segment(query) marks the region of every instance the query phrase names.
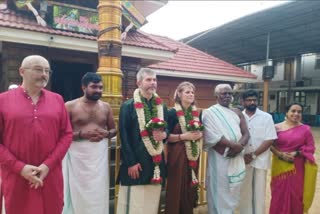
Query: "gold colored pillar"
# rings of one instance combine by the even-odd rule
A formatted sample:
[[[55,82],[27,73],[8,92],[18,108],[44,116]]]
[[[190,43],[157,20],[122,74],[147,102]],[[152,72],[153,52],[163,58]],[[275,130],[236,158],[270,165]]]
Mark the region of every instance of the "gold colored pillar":
[[[121,39],[121,20],[122,14],[121,1],[113,0],[99,0],[98,10],[99,18],[98,50],[99,56],[99,67],[97,73],[102,76],[103,86],[103,92],[102,99],[110,104],[111,106],[116,124],[118,124],[118,118],[120,107],[122,100],[122,81],[121,60],[121,50],[122,46]],[[118,132],[115,151],[115,166],[114,173],[116,177],[120,167],[120,141],[119,132]],[[115,202],[114,213],[116,213],[117,197],[119,188],[117,184],[115,187]],[[110,160],[110,141],[109,144],[109,164]],[[110,163],[109,165],[109,171],[111,170]]]
[[[101,75],[103,80],[103,85],[104,87],[103,92],[102,99],[110,104],[112,108],[114,115],[116,119],[118,118],[120,106],[122,101],[122,83],[121,60],[121,50],[122,46],[121,39],[121,15],[122,17],[121,1],[111,0],[99,0],[98,10],[99,16],[99,33],[98,38],[99,60],[99,67],[97,73]]]

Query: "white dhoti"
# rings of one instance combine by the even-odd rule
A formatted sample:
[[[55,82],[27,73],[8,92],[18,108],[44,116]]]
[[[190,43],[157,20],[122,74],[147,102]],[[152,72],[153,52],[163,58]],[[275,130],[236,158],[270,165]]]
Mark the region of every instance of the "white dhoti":
[[[208,153],[208,164],[206,180],[206,184],[207,192],[206,192],[208,204],[208,214],[233,214],[235,209],[238,205],[240,198],[240,185],[234,187],[234,188],[230,189],[230,185],[227,174],[230,161],[213,150],[209,150]]]
[[[157,214],[158,212],[160,198],[161,190],[161,185],[136,185],[134,186],[120,186],[117,208],[117,214]]]
[[[235,112],[228,108],[223,107],[218,104],[203,111],[202,120],[205,128],[204,133],[204,148],[208,153],[206,181],[208,208],[209,214],[232,214],[238,205],[240,198],[240,191],[241,185],[245,176],[245,165],[242,153],[239,154],[235,157],[229,158],[216,152],[213,148],[221,139],[223,137],[235,143],[238,143],[242,136],[240,126],[240,118]],[[227,150],[226,148],[225,153],[226,155]]]
[[[64,189],[64,205],[63,214],[109,214],[109,181],[108,158],[108,141],[105,139],[97,143],[86,141],[73,141],[63,161]]]
[[[241,214],[264,214],[265,212],[265,204],[266,184],[267,170],[255,168],[249,165],[247,165],[246,170],[246,176],[243,184],[241,187],[241,198],[239,207],[240,213]]]

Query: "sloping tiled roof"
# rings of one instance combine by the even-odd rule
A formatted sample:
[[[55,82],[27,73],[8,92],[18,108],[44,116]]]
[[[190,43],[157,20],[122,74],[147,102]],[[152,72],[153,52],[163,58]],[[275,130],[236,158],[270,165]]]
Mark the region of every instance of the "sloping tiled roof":
[[[97,40],[96,36],[79,33],[60,30],[51,28],[50,26],[45,27],[38,25],[34,17],[29,16],[21,13],[16,13],[15,11],[7,9],[7,10],[0,11],[0,27],[6,27],[18,29],[28,30],[38,32],[46,33],[55,35],[59,35],[77,38],[91,40]],[[154,39],[143,33],[139,32],[129,32],[124,42],[123,43],[124,45],[140,47],[153,49],[173,52],[174,50],[170,47]]]
[[[178,49],[175,55],[172,59],[149,66],[150,68],[168,70],[173,71],[177,71],[210,74],[214,75],[231,76],[238,77],[255,79],[256,76],[222,60],[201,51],[183,43],[166,37],[155,35],[148,35],[168,45],[173,48]]]
[[[254,79],[257,77],[233,65],[205,53],[183,43],[165,37],[147,34],[141,31],[133,31],[128,33],[125,42],[124,40],[124,45],[133,46],[165,51],[176,52],[175,56],[171,59],[167,61],[148,66],[152,68],[173,71],[177,71],[199,73],[215,75],[228,76]],[[23,14],[17,13],[11,10],[0,11],[0,27],[6,27],[33,31],[52,34],[84,39],[91,40],[96,40],[96,36],[79,33],[60,30],[49,27],[45,27],[38,25],[34,17]]]
[[[125,42],[124,40],[124,44],[128,45],[141,47],[155,49],[169,51],[175,52],[176,50],[176,48],[162,42],[157,39],[156,39],[141,31],[129,31],[129,34],[128,32]]]

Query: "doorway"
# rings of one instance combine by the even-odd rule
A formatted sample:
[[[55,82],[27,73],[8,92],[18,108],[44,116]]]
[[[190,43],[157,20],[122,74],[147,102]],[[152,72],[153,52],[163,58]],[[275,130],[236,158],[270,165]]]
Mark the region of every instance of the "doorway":
[[[81,87],[81,79],[84,74],[88,72],[94,72],[92,64],[76,63],[69,63],[62,61],[51,61],[51,67],[53,71],[51,79],[52,81],[51,90],[61,95],[65,102],[81,97],[83,94]]]

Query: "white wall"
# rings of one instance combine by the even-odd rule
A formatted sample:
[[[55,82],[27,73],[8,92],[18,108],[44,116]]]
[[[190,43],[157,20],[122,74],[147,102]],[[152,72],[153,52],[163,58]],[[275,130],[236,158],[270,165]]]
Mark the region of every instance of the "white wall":
[[[272,81],[280,81],[284,79],[284,60],[280,60],[282,61],[277,61],[277,62],[274,66],[275,71],[274,74],[274,79],[273,77]],[[265,62],[263,62],[259,63],[251,64],[251,73],[255,74],[257,76],[257,80],[259,81],[263,81],[262,77],[263,73],[263,66],[265,66]]]
[[[315,69],[315,64],[317,56],[317,54],[304,54],[306,55],[302,55],[301,64],[301,69],[302,77],[312,78],[316,78],[319,79],[320,77],[320,69]]]
[[[257,77],[257,81],[263,81],[262,76],[263,70],[263,66],[266,64],[262,64],[263,63],[259,64],[251,64],[251,73],[256,75]]]
[[[299,76],[297,73],[297,67],[300,64],[297,56],[294,63],[294,70],[293,74],[294,76],[294,80],[296,80],[297,74],[301,79],[308,78],[312,79],[312,85],[318,86],[318,81],[320,84],[320,69],[315,69],[316,60],[317,58],[317,54],[305,54],[301,56],[301,73]],[[273,81],[284,81],[285,59],[281,60],[277,60],[276,63],[274,61],[274,69],[275,69]],[[317,94],[313,92],[306,91],[306,106],[310,106],[309,111],[305,113],[315,114],[317,109]],[[265,66],[265,60],[257,63],[251,64],[251,72],[257,76],[257,81],[263,82],[262,76],[263,74],[263,66]],[[278,97],[274,100],[269,100],[269,112],[274,112],[276,109],[276,105]],[[269,96],[273,94],[276,96],[276,92],[269,91]]]
[[[305,113],[310,114],[315,114],[316,112],[317,102],[316,104],[317,98],[317,97],[316,93],[307,93],[306,100],[306,106],[310,106],[310,110],[309,112],[305,112]]]
[[[274,78],[271,80],[276,81],[280,81],[284,80],[284,73],[285,65],[284,60],[280,60],[282,61],[277,61],[277,63],[275,63],[274,68]]]
[[[305,77],[310,78],[316,79],[320,79],[320,69],[315,69],[315,65],[317,56],[318,55],[313,53],[311,54],[305,54],[301,56],[301,78]],[[282,60],[277,60],[274,64],[275,74],[274,72],[274,77],[271,81],[280,81],[284,80],[285,61],[284,59]],[[263,81],[262,77],[263,71],[263,66],[265,66],[265,60],[254,64],[251,64],[251,73],[257,75],[257,80],[259,81]],[[294,71],[293,76],[294,74],[294,80],[297,74],[297,65],[298,67],[297,59],[295,59],[294,66]]]

